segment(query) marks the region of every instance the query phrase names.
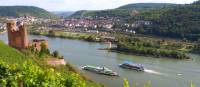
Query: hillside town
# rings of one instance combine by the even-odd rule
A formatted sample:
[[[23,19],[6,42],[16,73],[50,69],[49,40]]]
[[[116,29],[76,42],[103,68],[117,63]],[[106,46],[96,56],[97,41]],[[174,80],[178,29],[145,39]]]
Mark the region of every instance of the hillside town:
[[[36,31],[48,31],[50,30],[68,32],[78,32],[91,33],[108,32],[106,33],[113,32],[122,32],[135,34],[137,32],[134,30],[140,26],[146,25],[150,25],[152,23],[149,21],[142,21],[144,20],[138,21],[134,21],[136,22],[129,24],[131,23],[121,22],[123,20],[112,18],[106,18],[102,17],[97,19],[87,17],[81,18],[75,18],[59,19],[55,20],[51,19],[38,18],[30,16],[26,16],[22,17],[16,18],[7,17],[4,19],[17,19],[15,20],[28,24],[26,25],[31,25],[38,28],[35,28]],[[6,28],[5,23],[0,23],[0,28],[2,31],[7,29]]]

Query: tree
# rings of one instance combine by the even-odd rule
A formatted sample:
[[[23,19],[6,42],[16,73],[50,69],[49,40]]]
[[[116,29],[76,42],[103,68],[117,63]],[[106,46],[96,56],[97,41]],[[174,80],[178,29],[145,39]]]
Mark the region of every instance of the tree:
[[[45,43],[42,42],[40,46],[41,46],[41,50],[39,52],[39,57],[41,57],[45,55],[46,54],[50,54],[50,52],[48,48],[47,50]]]
[[[59,57],[59,52],[58,51],[54,51],[53,54],[54,57]]]

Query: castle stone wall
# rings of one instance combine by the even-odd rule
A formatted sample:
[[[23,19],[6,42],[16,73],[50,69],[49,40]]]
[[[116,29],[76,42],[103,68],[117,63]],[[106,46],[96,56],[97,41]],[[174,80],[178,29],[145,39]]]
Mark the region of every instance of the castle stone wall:
[[[27,47],[28,47],[28,36],[27,31],[25,25],[21,24],[20,26],[19,24],[19,28],[16,24],[16,21],[15,20],[12,20],[8,21],[7,25],[8,39],[8,44],[13,47],[17,49],[23,49]]]

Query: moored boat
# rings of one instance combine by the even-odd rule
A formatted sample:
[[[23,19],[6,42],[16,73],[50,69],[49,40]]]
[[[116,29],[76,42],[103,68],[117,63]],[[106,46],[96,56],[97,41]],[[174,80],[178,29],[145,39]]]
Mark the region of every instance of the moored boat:
[[[142,64],[137,64],[130,61],[125,61],[121,64],[119,64],[119,67],[130,69],[140,71],[144,71],[144,66],[143,68]]]
[[[119,74],[118,73],[111,70],[105,67],[99,67],[88,65],[84,66],[83,65],[82,69],[85,70],[93,72],[100,74],[111,76],[119,76]]]

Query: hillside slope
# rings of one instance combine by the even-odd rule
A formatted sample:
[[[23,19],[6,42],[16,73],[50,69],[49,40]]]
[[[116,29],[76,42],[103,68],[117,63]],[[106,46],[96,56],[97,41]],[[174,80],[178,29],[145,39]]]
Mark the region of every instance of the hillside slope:
[[[143,28],[146,29],[142,31],[142,33],[149,34],[150,34],[167,37],[180,38],[186,38],[192,40],[196,40],[200,38],[200,4],[200,0],[199,1],[192,4],[190,4],[183,6],[174,8],[164,12],[159,18],[160,19],[155,19],[151,20],[153,25],[147,28]]]
[[[4,42],[0,40],[0,60],[4,61],[11,64],[14,63],[21,63],[25,61],[26,60],[27,60],[25,57],[25,55],[15,49],[8,46],[9,45],[4,44]]]
[[[78,11],[71,15],[70,17],[94,17],[92,18],[99,17],[122,17],[131,16],[129,14],[129,10],[125,9],[113,9],[111,10],[105,10],[91,11],[84,10]]]
[[[96,17],[127,17],[131,16],[133,8],[134,9],[135,9],[139,11],[147,10],[152,9],[170,8],[172,8],[178,6],[178,4],[161,3],[160,3],[139,3],[135,4],[131,4],[125,5],[115,9],[105,10],[90,11],[84,10],[78,11],[71,15],[71,17],[89,17],[87,16]]]
[[[0,16],[5,16],[18,17],[26,15],[37,17],[42,18],[57,18],[57,16],[41,8],[36,7],[32,6],[0,6]]]
[[[163,8],[172,8],[178,6],[178,4],[164,3],[139,3],[135,4],[130,4],[119,7],[118,9],[150,9]]]

